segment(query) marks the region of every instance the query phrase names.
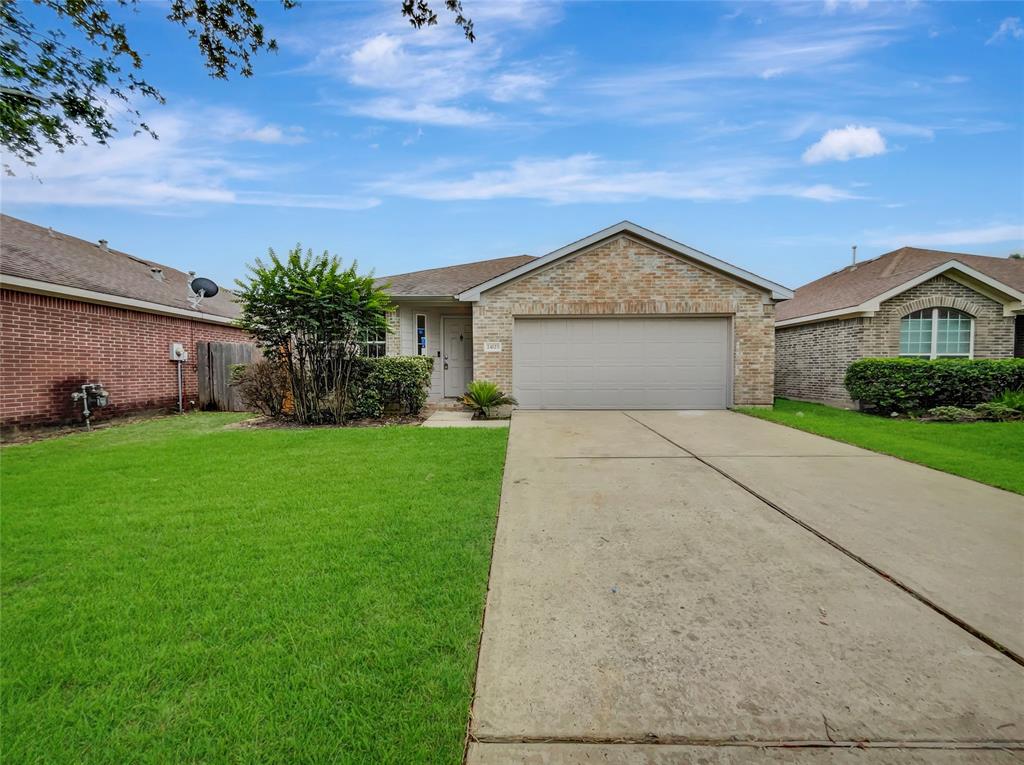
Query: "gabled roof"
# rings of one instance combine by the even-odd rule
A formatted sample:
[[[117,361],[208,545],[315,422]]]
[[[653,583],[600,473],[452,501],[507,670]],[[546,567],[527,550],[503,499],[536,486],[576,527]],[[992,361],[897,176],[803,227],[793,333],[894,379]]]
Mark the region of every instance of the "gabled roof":
[[[470,288],[458,296],[460,300],[478,300],[481,293],[602,241],[621,234],[627,234],[652,243],[669,252],[692,260],[742,281],[762,288],[770,292],[773,299],[780,300],[792,297],[792,291],[781,285],[770,281],[738,267],[668,238],[628,221],[623,221],[545,255]]]
[[[215,297],[203,299],[196,311],[187,300],[189,275],[170,267],[46,228],[6,215],[0,215],[0,283],[8,287],[63,295],[88,302],[103,302],[138,309],[227,323],[239,315],[239,309],[230,291],[222,287]]]
[[[379,286],[389,285],[388,291],[392,297],[453,297],[464,291],[517,267],[536,259],[531,255],[518,255],[420,271],[381,277],[374,281]]]
[[[820,320],[831,318],[843,311],[874,310],[874,303],[882,296],[886,299],[927,279],[948,272],[959,272],[1005,293],[1009,298],[1024,292],[1024,260],[984,256],[908,247],[904,247],[873,259],[849,266],[798,288],[793,299],[778,304],[776,313],[777,323],[801,321],[824,314]]]

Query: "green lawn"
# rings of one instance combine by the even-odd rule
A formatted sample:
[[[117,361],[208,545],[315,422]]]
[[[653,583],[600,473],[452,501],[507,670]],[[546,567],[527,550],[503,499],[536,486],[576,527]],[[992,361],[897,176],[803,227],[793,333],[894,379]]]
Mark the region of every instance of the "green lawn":
[[[458,763],[462,754],[507,436],[506,429],[224,429],[240,415],[196,413],[4,449],[2,453],[2,631],[3,761],[13,763]]]
[[[961,423],[922,422],[912,420],[887,418],[815,404],[777,399],[773,409],[741,408],[744,413],[894,456],[1015,492],[1024,493],[1024,422],[1001,423],[991,422]]]

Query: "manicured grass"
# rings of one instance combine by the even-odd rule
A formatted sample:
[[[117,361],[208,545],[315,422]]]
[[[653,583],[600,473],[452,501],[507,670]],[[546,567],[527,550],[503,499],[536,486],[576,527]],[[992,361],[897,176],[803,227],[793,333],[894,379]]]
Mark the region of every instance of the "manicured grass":
[[[777,399],[773,409],[739,409],[744,413],[897,457],[1022,494],[1024,487],[1024,422],[1000,423],[992,422],[958,423],[925,422],[887,418],[815,404]]]
[[[2,452],[2,679],[3,761],[14,763],[457,763],[462,754],[503,464],[507,430],[410,428],[283,430],[224,429],[238,414],[196,414],[7,448]]]

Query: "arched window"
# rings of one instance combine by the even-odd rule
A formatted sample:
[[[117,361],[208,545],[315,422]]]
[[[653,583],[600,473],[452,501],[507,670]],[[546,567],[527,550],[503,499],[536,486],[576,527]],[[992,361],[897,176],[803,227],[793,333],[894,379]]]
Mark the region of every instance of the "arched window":
[[[900,329],[900,355],[905,356],[929,358],[956,357],[971,358],[973,351],[973,320],[971,316],[958,310],[946,308],[931,308],[913,312],[902,318]]]

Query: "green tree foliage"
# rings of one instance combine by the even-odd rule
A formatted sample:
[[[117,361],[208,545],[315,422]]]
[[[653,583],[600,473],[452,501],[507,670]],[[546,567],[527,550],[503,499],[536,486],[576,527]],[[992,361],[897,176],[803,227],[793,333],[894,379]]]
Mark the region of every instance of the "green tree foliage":
[[[393,307],[385,291],[375,286],[372,276],[358,274],[356,262],[344,269],[339,259],[326,253],[318,256],[297,246],[282,259],[271,249],[268,254],[269,263],[257,258],[246,281],[238,280],[236,295],[243,311],[238,324],[250,333],[269,360],[282,364],[288,371],[295,417],[304,424],[343,423],[350,404],[352,371],[360,352],[360,340],[370,334],[387,328],[387,314]]]
[[[117,132],[116,115],[123,114],[134,130],[158,137],[143,120],[136,104],[147,99],[164,104],[160,90],[141,76],[145,54],[131,43],[122,17],[130,16],[139,0],[0,0],[0,143],[9,154],[30,165],[46,144],[62,150],[89,137],[103,145]],[[265,35],[254,0],[170,0],[165,19],[182,29],[195,42],[211,77],[226,80],[232,72],[248,78],[253,74],[253,57],[261,51],[276,51],[276,40]],[[437,24],[437,16],[427,0],[402,0],[401,12],[415,28]],[[474,40],[473,23],[462,12],[461,0],[445,0],[444,4],[470,41]],[[41,27],[28,17],[26,10],[31,9],[33,17],[50,15]],[[298,0],[279,0],[285,9],[294,8]]]

